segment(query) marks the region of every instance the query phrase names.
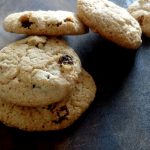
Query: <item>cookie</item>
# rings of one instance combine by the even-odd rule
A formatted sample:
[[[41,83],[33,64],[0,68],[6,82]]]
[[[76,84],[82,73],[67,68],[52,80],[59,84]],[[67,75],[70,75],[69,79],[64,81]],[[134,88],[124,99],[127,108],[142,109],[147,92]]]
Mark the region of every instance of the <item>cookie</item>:
[[[74,83],[81,71],[81,64],[79,58],[73,49],[69,47],[65,41],[59,39],[53,38],[49,38],[42,36],[31,36],[13,43],[7,46],[0,51],[0,98],[4,99],[9,102],[19,105],[24,106],[36,106],[47,105],[59,101],[63,98],[69,93],[71,89],[71,85]]]
[[[4,29],[9,32],[13,32],[21,34],[36,35],[51,35],[55,36],[64,35],[74,35],[83,34],[88,32],[88,28],[84,25],[74,13],[66,11],[44,11],[38,10],[40,11],[28,11],[11,14],[5,18],[4,23]]]
[[[77,5],[77,13],[79,18],[89,27],[95,32],[99,33],[101,36],[123,47],[131,49],[136,49],[140,46],[142,41],[141,38],[141,29],[137,21],[123,8],[107,0],[78,0]]]
[[[134,1],[128,8],[129,13],[138,21],[142,29],[143,34],[144,34],[149,37],[150,37],[150,1],[148,0],[137,0],[139,1]]]
[[[78,81],[74,85],[71,95],[65,99],[60,102],[54,103],[50,105],[43,107],[26,107],[18,106],[8,103],[1,101],[0,102],[0,121],[9,126],[29,131],[38,131],[57,130],[64,129],[70,125],[81,116],[81,115],[89,106],[94,99],[96,91],[96,87],[94,82],[92,78],[87,72],[83,70],[79,77]]]

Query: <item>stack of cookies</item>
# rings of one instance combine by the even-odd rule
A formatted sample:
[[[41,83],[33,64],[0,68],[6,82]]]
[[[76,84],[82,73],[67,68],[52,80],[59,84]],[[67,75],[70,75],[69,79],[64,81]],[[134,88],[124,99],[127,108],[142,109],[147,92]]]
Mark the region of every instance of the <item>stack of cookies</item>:
[[[72,48],[64,41],[53,36],[82,34],[88,32],[88,28],[79,20],[77,16],[70,12],[62,11],[27,11],[25,12],[12,14],[7,17],[4,22],[4,26],[7,31],[31,35],[26,38],[15,42],[3,48],[0,52],[0,121],[9,126],[29,131],[36,131],[59,130],[67,127],[80,117],[80,116],[89,106],[94,99],[96,91],[96,87],[92,78],[81,66],[81,62],[78,56]],[[44,35],[46,36],[39,36]]]
[[[15,42],[2,49],[0,52],[0,121],[9,126],[29,131],[36,131],[57,130],[65,128],[72,124],[89,106],[94,99],[96,91],[96,86],[91,76],[82,68],[80,59],[73,49],[64,41],[57,38],[57,36],[70,35],[76,35],[83,34],[88,32],[88,26],[92,31],[96,32],[106,39],[119,45],[125,48],[136,49],[140,46],[142,42],[141,38],[142,30],[146,35],[150,35],[145,31],[150,31],[146,25],[141,29],[140,24],[143,25],[144,10],[139,17],[136,12],[138,8],[148,10],[144,5],[144,0],[140,0],[131,6],[129,8],[129,12],[125,9],[107,0],[78,0],[77,5],[77,15],[71,12],[63,11],[28,11],[12,14],[5,18],[4,23],[4,29],[9,32],[31,35],[29,37]]]

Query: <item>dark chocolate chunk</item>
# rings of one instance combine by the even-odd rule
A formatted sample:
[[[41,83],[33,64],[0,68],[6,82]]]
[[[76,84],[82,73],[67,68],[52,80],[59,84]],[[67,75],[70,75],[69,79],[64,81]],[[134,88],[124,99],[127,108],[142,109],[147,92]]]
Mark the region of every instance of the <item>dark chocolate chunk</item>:
[[[26,20],[22,22],[20,23],[22,23],[22,27],[27,28],[28,28],[29,30],[30,26],[34,23],[29,21],[30,20]]]
[[[32,86],[34,89],[36,85],[34,84]]]
[[[68,64],[72,65],[73,64],[73,60],[71,56],[67,55],[62,55],[64,56],[61,56],[58,62],[60,64]]]
[[[56,104],[55,103],[48,105],[48,108],[47,109],[51,111],[53,114],[55,107],[56,109]]]
[[[60,107],[60,108],[56,113],[58,118],[57,119],[52,121],[52,122],[56,124],[60,124],[63,120],[67,120],[68,118],[66,117],[70,114],[69,113],[67,106],[64,106]]]
[[[50,80],[50,75],[49,74],[46,76],[48,80],[49,78]]]
[[[21,23],[22,27],[27,28],[28,28],[29,30],[30,26],[34,23],[29,20],[30,16],[26,15],[23,16],[22,15],[19,19],[19,20]]]

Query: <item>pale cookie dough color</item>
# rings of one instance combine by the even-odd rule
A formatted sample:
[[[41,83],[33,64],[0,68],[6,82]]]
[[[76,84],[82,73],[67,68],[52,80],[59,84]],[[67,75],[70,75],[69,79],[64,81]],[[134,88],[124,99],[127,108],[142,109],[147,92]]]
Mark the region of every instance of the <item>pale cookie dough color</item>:
[[[46,105],[62,100],[70,92],[71,86],[77,79],[81,71],[81,64],[79,58],[73,49],[68,46],[66,42],[55,38],[51,38],[36,36],[31,36],[13,43],[4,48],[0,52],[0,97],[6,101],[19,105],[28,106],[37,106]]]
[[[131,49],[136,49],[140,46],[142,41],[141,38],[141,29],[137,21],[123,8],[107,0],[78,0],[77,5],[77,12],[80,19],[95,32],[99,33],[101,36],[123,47]]]
[[[88,32],[88,28],[84,25],[74,13],[66,11],[42,11],[38,10],[40,11],[28,11],[11,14],[5,18],[4,23],[4,29],[9,32],[19,33],[19,34],[38,35],[51,35],[55,36],[62,35],[74,35],[83,34]]]
[[[150,37],[150,0],[137,0],[139,1],[134,1],[128,8],[128,10],[133,17],[138,21],[142,29],[143,34],[144,34],[149,37]]]
[[[9,126],[29,131],[38,131],[57,130],[64,129],[70,125],[81,116],[81,115],[89,106],[94,99],[96,91],[96,87],[94,82],[92,78],[87,72],[83,70],[79,77],[78,81],[74,84],[74,86],[73,90],[71,94],[67,99],[57,103],[55,103],[45,107],[26,107],[18,106],[0,101],[0,121]]]

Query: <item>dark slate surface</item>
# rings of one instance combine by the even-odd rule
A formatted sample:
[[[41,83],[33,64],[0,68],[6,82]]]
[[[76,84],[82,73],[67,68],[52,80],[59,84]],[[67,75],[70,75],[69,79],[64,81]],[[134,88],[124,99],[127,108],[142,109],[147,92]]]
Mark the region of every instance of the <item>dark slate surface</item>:
[[[31,133],[20,131],[16,129],[6,127],[1,122],[0,127],[0,150],[25,150],[29,149],[40,150],[96,150],[150,150],[150,39],[143,37],[143,43],[136,53],[132,51],[117,46],[103,39],[96,34],[90,32],[89,34],[80,36],[68,36],[64,37],[80,56],[84,68],[92,75],[96,82],[98,89],[96,98],[90,107],[77,122],[67,129],[62,131],[54,132]],[[4,17],[13,12],[28,10],[37,10],[39,9],[46,10],[50,9],[55,10],[57,9],[75,11],[76,9],[76,0],[56,0],[58,1],[50,0],[0,0],[0,48],[17,39],[19,39],[24,36],[7,33],[2,29],[2,22]],[[126,7],[134,0],[112,0],[117,4],[124,7]]]

